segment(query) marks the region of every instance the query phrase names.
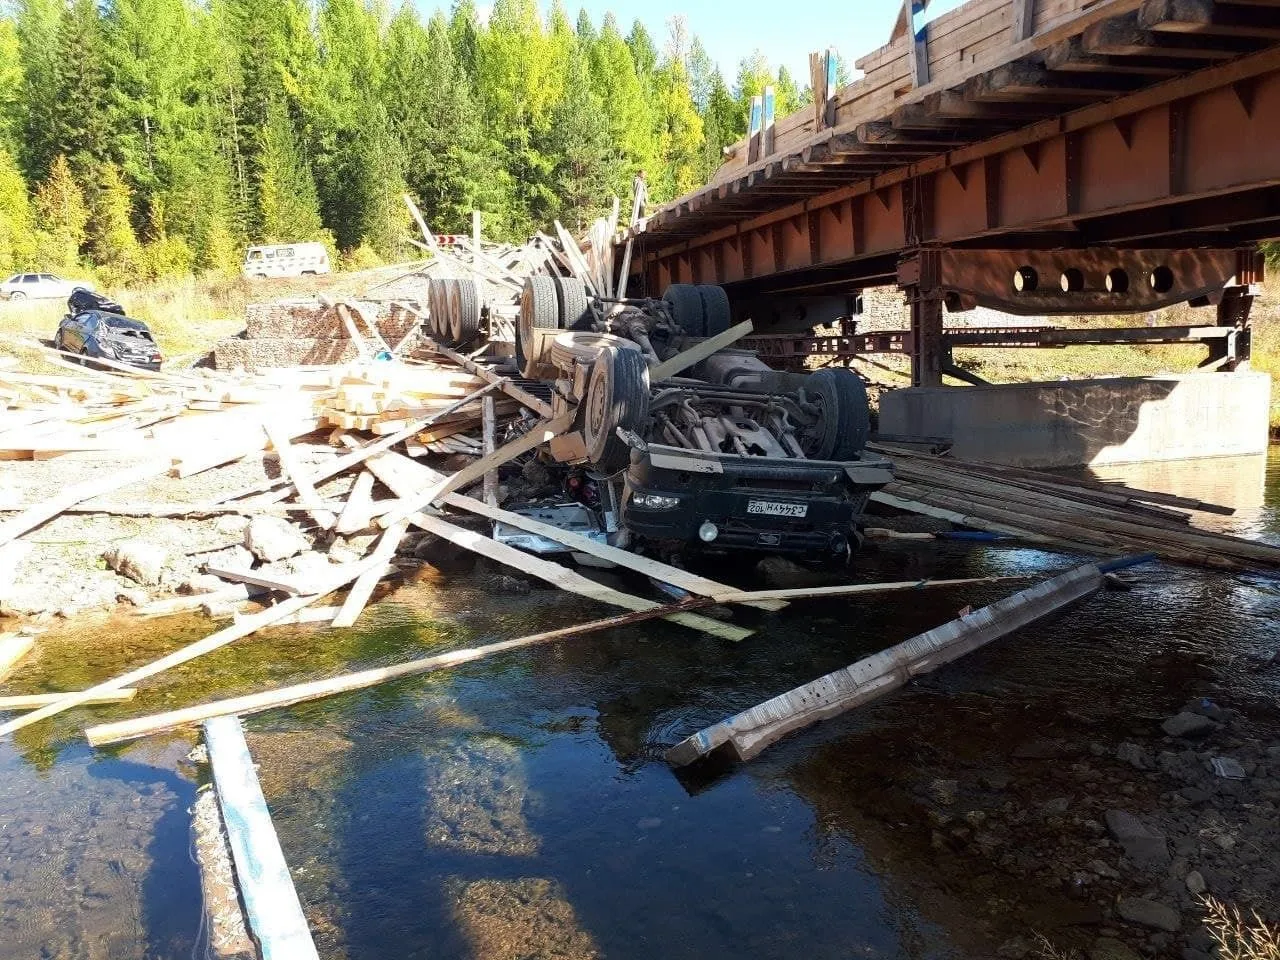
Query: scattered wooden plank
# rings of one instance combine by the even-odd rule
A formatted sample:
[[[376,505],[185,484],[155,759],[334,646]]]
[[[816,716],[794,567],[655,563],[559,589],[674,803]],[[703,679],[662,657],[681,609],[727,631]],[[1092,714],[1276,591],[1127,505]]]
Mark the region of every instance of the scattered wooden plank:
[[[550,420],[553,416],[552,408],[548,403],[517,386],[475,361],[424,335],[423,340],[428,349],[445,357],[472,373],[496,384],[500,383],[499,390],[531,409],[544,419]],[[425,315],[405,304],[400,304],[407,309],[425,319]]]
[[[631,552],[599,542],[574,532],[564,530],[523,515],[491,506],[475,499],[452,493],[444,502],[449,506],[468,511],[541,536],[577,551],[606,560],[693,593],[720,599],[743,593],[728,586]],[[756,601],[755,605],[767,610],[778,610],[785,606],[781,601]]]
[[[383,571],[375,567],[360,576],[355,582],[332,622],[334,628],[344,628],[352,626],[368,602],[378,582],[382,579]],[[371,556],[375,558],[380,558],[384,564],[391,561],[409,526],[408,519],[398,522],[385,530]]]
[[[64,697],[64,692],[26,695],[0,696],[0,711],[24,711],[49,705]],[[137,692],[133,687],[97,695],[86,701],[84,705],[92,705],[125,702],[133,700]]]
[[[638,623],[679,612],[685,605],[675,604],[620,615],[478,647],[456,650],[387,667],[382,667],[181,709],[157,715],[95,726],[86,730],[85,735],[92,745],[101,746],[138,738],[201,722],[213,717],[236,715],[243,716],[367,688],[397,679],[449,668],[475,661],[500,653]]]
[[[206,564],[204,568],[204,572],[228,581],[245,583],[259,586],[269,591],[281,592],[294,596],[304,593],[306,589],[295,581],[290,579],[265,575],[257,571],[224,567]]]
[[[273,447],[278,454],[283,471],[293,483],[302,504],[306,506],[316,524],[323,529],[331,529],[336,519],[334,514],[325,509],[315,487],[294,452],[291,441],[285,434],[285,430],[273,420],[267,420],[264,424],[264,428]]]
[[[871,701],[906,684],[910,680],[1049,615],[1101,588],[1102,574],[1096,565],[1088,564],[1076,568],[781,695],[690,736],[667,751],[664,758],[674,767],[686,766],[718,750],[727,749],[740,761],[747,761],[789,733]]]
[[[0,634],[0,681],[5,680],[19,662],[29,654],[35,645],[35,637],[28,635],[13,633]]]
[[[278,604],[184,647],[164,657],[119,676],[102,682],[87,690],[68,694],[58,701],[22,717],[0,725],[1,737],[80,705],[96,695],[121,689],[211,652],[281,620],[356,579],[367,570],[383,562],[369,557],[355,563],[346,565],[325,578],[313,595],[291,597]]]
[[[169,466],[168,460],[152,459],[121,470],[64,487],[44,502],[30,507],[18,515],[0,523],[0,547],[57,516],[67,508],[96,496],[109,493],[134,483],[139,483],[165,473]]]
[[[496,418],[494,405],[492,397],[487,397],[483,400],[482,415],[482,439],[484,456],[490,456],[496,452]],[[486,503],[494,507],[498,506],[498,472],[496,468],[485,472],[483,479],[483,496]]]
[[[652,368],[650,372],[650,379],[654,382],[667,378],[693,366],[749,334],[753,328],[751,321],[746,321],[703,341]]]
[[[214,781],[251,930],[265,960],[320,960],[265,802],[239,718],[231,717],[210,719],[205,725],[205,737]]]
[[[574,571],[452,524],[441,518],[419,513],[411,517],[413,524],[452,543],[550,583],[567,591],[604,603],[635,611],[656,609],[660,604],[619,591],[589,579]],[[694,614],[677,613],[664,617],[670,621],[722,639],[737,641],[749,636],[752,631]]]
[[[570,411],[549,421],[535,425],[523,436],[506,444],[493,453],[480,458],[432,487],[409,498],[401,498],[401,505],[379,519],[379,524],[385,529],[459,489],[482,478],[485,473],[545,443],[569,429],[576,418],[576,411]]]
[[[372,489],[376,478],[367,470],[362,470],[357,476],[345,506],[334,527],[336,533],[346,535],[365,529],[372,524]]]

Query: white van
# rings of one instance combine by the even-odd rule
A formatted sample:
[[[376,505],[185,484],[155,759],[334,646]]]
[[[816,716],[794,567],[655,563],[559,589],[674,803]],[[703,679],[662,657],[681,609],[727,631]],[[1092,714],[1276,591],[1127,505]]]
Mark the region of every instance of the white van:
[[[242,271],[244,276],[254,278],[291,277],[308,275],[329,274],[331,269],[328,253],[323,244],[316,242],[301,242],[286,244],[275,244],[252,246],[247,249]]]

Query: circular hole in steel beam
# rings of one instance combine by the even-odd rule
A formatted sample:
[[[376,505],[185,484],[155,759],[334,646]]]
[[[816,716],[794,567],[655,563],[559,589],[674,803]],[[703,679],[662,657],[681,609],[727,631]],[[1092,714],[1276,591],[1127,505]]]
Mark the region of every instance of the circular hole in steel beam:
[[[1168,293],[1174,287],[1174,275],[1172,270],[1168,267],[1162,265],[1152,270],[1148,278],[1151,289],[1158,294]]]
[[[1060,280],[1060,287],[1063,293],[1079,292],[1084,290],[1085,280],[1083,272],[1076,268],[1068,268],[1062,272]]]
[[[1109,271],[1106,277],[1106,288],[1108,292],[1119,295],[1127,293],[1129,289],[1129,277],[1127,271],[1122,268],[1117,267]]]
[[[1013,285],[1016,292],[1021,293],[1028,293],[1033,292],[1037,289],[1038,283],[1038,275],[1034,268],[1027,266],[1023,266],[1016,270],[1013,277]]]

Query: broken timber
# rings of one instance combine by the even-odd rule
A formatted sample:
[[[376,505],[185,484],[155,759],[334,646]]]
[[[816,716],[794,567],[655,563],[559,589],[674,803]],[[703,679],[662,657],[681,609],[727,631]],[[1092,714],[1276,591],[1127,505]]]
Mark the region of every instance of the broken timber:
[[[711,598],[697,598],[670,605],[637,611],[473,648],[466,648],[385,667],[381,667],[189,707],[160,714],[93,726],[84,732],[91,745],[102,746],[164,732],[222,716],[243,716],[376,686],[397,679],[462,665],[500,653],[631,625],[715,604]],[[981,583],[1020,578],[981,578],[949,581],[913,581],[897,583],[845,585],[823,588],[744,592],[737,599],[748,602],[784,595],[787,599],[822,598],[838,595],[870,594]]]
[[[668,750],[664,756],[670,765],[681,768],[724,748],[741,761],[749,760],[789,733],[843,713],[901,687],[916,676],[921,675],[1046,616],[1100,589],[1103,572],[1093,563],[1076,568],[806,684],[690,736]]]
[[[209,720],[205,725],[205,738],[219,802],[229,839],[238,882],[253,933],[260,946],[263,960],[318,960],[318,955],[265,802],[239,718],[224,717]]]

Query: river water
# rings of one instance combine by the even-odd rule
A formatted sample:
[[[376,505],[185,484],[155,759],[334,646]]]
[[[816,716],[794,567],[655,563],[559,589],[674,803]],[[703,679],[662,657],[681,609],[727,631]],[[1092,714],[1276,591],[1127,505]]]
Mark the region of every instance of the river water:
[[[666,747],[703,726],[1010,592],[1007,585],[796,605],[782,613],[737,612],[757,633],[738,645],[702,638],[677,625],[653,623],[504,655],[451,671],[247,719],[249,740],[286,855],[324,958],[664,957],[981,958],[1021,930],[1050,929],[1072,911],[1067,896],[1032,890],[931,847],[912,798],[959,766],[1020,779],[1026,803],[1043,802],[1062,790],[1052,766],[1020,767],[1050,758],[1054,744],[1087,743],[1166,716],[1192,697],[1213,696],[1274,725],[1280,670],[1252,668],[1280,647],[1280,584],[1260,577],[1219,575],[1158,565],[1141,569],[1132,591],[1098,594],[1067,614],[970,656],[887,700],[784,741],[749,765],[688,780],[675,777],[660,757]],[[180,733],[110,750],[90,750],[76,734],[83,726],[463,645],[488,642],[606,615],[598,606],[549,590],[499,596],[494,570],[424,578],[372,608],[355,631],[284,628],[238,644],[177,670],[131,705],[73,712],[0,744],[0,958],[183,958],[203,955],[199,877],[191,856],[188,810],[207,773],[185,758],[196,737]],[[6,685],[13,692],[79,688],[207,634],[204,621],[107,621],[44,635],[38,652]],[[1280,535],[1280,456],[1267,463],[1207,463],[1138,471],[1137,481],[1240,506],[1220,527],[1266,539]],[[864,554],[853,573],[860,580],[1043,573],[1069,566],[1075,557],[1007,546],[894,545]],[[748,570],[718,570],[716,576],[750,585]]]

